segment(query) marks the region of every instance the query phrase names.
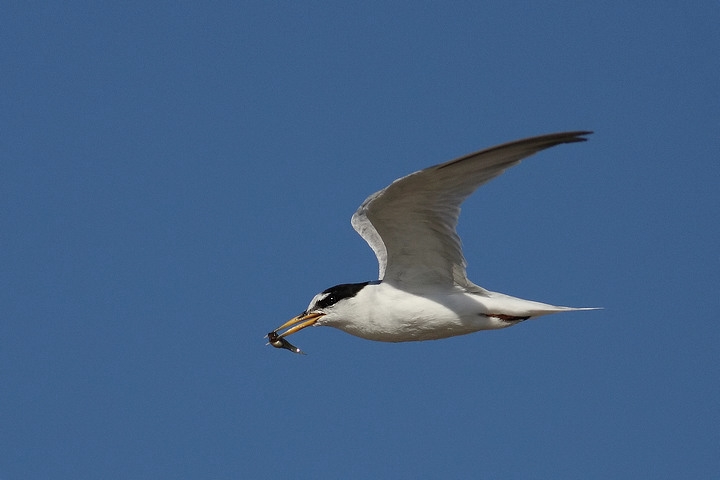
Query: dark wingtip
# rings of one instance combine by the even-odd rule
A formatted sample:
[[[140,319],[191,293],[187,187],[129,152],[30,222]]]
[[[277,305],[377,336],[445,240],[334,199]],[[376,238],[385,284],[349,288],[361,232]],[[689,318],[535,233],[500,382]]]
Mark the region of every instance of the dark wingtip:
[[[595,132],[591,131],[577,131],[575,132],[569,132],[568,135],[571,135],[573,138],[570,139],[569,142],[583,142],[589,140],[586,138],[584,138],[584,136],[593,134]]]
[[[561,132],[553,134],[542,135],[535,137],[531,137],[525,140],[530,141],[540,139],[547,139],[551,143],[557,144],[560,143],[566,143],[583,142],[589,140],[584,136],[590,135],[594,133],[593,131],[571,131],[567,132]]]

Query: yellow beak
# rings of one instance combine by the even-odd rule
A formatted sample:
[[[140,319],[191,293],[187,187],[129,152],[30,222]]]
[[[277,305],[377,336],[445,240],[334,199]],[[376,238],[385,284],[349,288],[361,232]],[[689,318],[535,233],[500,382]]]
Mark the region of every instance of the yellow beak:
[[[297,332],[316,323],[318,319],[324,315],[324,313],[319,313],[316,312],[312,313],[304,313],[293,318],[273,331],[276,332],[287,328],[287,330],[278,336],[282,338]]]

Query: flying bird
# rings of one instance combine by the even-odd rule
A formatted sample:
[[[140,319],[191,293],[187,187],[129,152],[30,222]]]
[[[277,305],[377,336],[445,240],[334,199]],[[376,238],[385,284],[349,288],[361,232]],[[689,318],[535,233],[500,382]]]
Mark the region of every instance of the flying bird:
[[[304,353],[285,338],[309,326],[331,326],[365,339],[388,342],[401,342],[440,339],[484,330],[505,328],[533,318],[552,313],[596,309],[558,306],[518,298],[484,289],[468,279],[460,239],[456,230],[462,202],[479,187],[531,155],[559,144],[584,142],[590,131],[574,131],[532,137],[489,148],[421,170],[396,180],[387,187],[369,196],[352,216],[351,224],[373,250],[379,263],[379,279],[375,281],[335,285],[314,296],[306,310],[268,334],[269,344],[298,353]]]

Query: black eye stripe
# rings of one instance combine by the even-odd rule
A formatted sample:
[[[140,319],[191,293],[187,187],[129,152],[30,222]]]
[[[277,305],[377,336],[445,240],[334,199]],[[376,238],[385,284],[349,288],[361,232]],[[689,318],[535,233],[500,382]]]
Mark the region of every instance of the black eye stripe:
[[[329,306],[337,302],[336,296],[332,295],[328,295],[322,299],[317,302],[317,307],[324,308]]]
[[[363,282],[365,283],[349,284],[342,284],[334,286],[322,292],[327,295],[318,301],[315,306],[317,308],[326,308],[336,303],[341,300],[354,297],[363,288],[371,282]]]

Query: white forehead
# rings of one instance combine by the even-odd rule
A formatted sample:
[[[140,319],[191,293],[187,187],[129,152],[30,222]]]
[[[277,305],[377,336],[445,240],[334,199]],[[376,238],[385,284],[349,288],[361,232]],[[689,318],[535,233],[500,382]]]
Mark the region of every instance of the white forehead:
[[[314,306],[320,301],[327,297],[331,293],[329,292],[321,292],[314,296],[310,303],[309,303],[308,307],[306,311],[311,311]]]

